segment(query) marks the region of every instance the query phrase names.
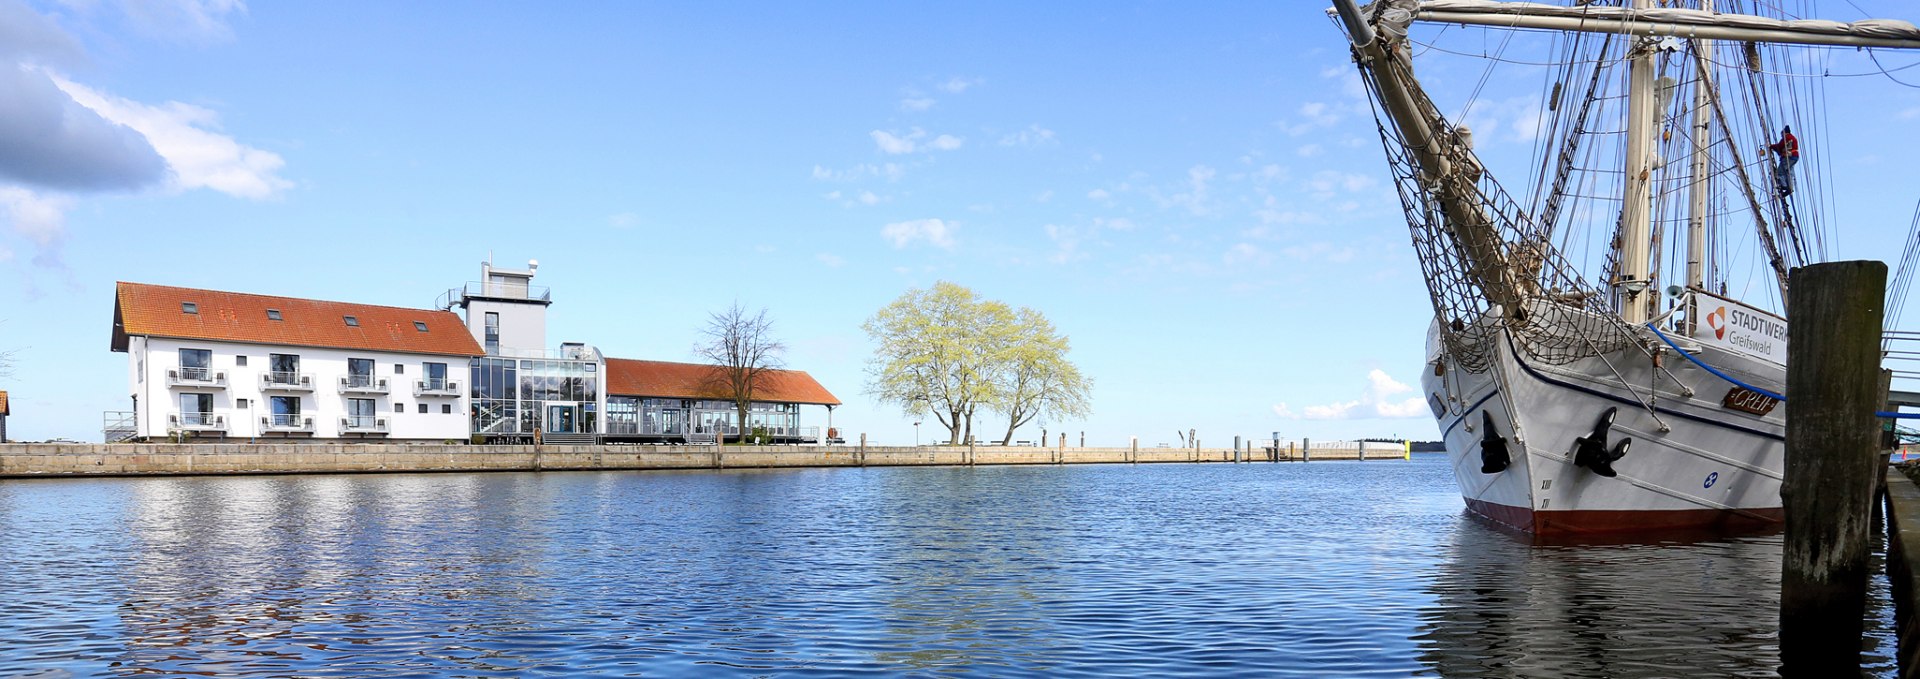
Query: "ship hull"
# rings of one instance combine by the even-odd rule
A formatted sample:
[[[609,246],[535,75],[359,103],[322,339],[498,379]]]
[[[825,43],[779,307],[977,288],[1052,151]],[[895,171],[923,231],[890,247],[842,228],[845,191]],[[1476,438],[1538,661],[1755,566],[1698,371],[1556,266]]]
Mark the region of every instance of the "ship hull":
[[[1784,459],[1784,405],[1759,415],[1725,405],[1729,391],[1738,387],[1669,352],[1664,371],[1637,346],[1556,366],[1530,360],[1503,334],[1491,366],[1479,374],[1460,370],[1429,340],[1430,363],[1421,380],[1441,429],[1455,477],[1470,512],[1509,528],[1540,535],[1611,534],[1660,531],[1765,529],[1784,520],[1780,492]],[[1777,365],[1711,347],[1685,343],[1690,354],[1745,383],[1778,393],[1785,374]],[[1610,477],[1578,463],[1581,438],[1592,440],[1610,411],[1612,420],[1605,434],[1608,451],[1630,439],[1625,454],[1609,465],[1618,475]],[[1503,470],[1484,470],[1489,426],[1510,460]]]

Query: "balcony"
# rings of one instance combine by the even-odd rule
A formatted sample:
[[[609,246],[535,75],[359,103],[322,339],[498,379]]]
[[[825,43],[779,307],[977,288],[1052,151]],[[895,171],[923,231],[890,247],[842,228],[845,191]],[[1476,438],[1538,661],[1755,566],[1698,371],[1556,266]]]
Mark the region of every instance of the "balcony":
[[[168,415],[168,427],[170,431],[197,432],[224,432],[227,428],[224,415],[219,415],[207,412],[177,412]]]
[[[312,433],[314,429],[313,418],[296,414],[274,414],[261,417],[261,432],[276,433]]]
[[[341,433],[366,434],[388,434],[388,424],[385,418],[369,416],[349,416],[340,419]]]
[[[458,397],[460,393],[460,386],[456,381],[452,381],[441,378],[429,378],[415,381],[413,391],[415,397],[439,396],[450,397]]]
[[[342,394],[385,394],[389,393],[388,379],[379,378],[369,375],[348,375],[340,378],[338,384],[338,391]]]
[[[451,289],[440,297],[437,304],[441,308],[450,308],[454,306],[466,306],[469,300],[479,299],[534,302],[544,304],[551,304],[550,290],[545,286],[526,285],[500,281],[492,282],[469,282],[458,288]]]
[[[304,392],[314,392],[313,376],[296,372],[272,371],[260,374],[260,391]]]
[[[205,368],[176,368],[167,369],[166,384],[171,388],[225,389],[227,385],[227,375],[225,371],[218,371]]]

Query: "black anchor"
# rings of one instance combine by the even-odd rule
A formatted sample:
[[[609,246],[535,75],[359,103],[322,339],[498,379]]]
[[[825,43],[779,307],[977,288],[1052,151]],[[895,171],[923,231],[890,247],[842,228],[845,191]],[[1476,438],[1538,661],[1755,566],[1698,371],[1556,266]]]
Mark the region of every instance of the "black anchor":
[[[1506,439],[1498,434],[1489,411],[1483,410],[1483,438],[1481,445],[1482,466],[1481,474],[1493,474],[1505,470],[1509,465],[1511,460],[1507,447]]]
[[[1574,461],[1576,465],[1586,467],[1602,477],[1617,477],[1617,473],[1612,467],[1612,463],[1624,457],[1632,442],[1631,438],[1623,439],[1609,451],[1608,446],[1609,431],[1617,413],[1617,406],[1605,410],[1591,435],[1575,438],[1576,450]]]

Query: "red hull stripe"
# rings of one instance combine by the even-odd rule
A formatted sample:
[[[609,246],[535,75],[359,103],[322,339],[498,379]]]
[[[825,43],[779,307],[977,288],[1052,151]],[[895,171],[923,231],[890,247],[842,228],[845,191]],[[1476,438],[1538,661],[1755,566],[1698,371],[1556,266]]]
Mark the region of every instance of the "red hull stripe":
[[[1539,535],[1564,535],[1696,529],[1748,529],[1763,528],[1784,522],[1784,508],[1747,508],[1740,512],[1712,509],[1666,510],[1562,510],[1540,511],[1467,498],[1468,507],[1471,511],[1492,521],[1511,528]]]

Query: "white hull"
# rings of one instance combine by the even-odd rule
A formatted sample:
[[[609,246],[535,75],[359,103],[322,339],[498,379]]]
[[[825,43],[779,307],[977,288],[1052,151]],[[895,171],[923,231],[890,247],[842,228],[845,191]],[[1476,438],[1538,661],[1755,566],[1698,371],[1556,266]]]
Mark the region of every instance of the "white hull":
[[[1782,520],[1780,489],[1784,459],[1784,403],[1762,416],[1723,406],[1722,400],[1735,386],[1668,351],[1663,372],[1637,347],[1557,366],[1523,358],[1502,330],[1492,369],[1475,375],[1459,369],[1443,357],[1436,339],[1429,340],[1429,367],[1421,382],[1436,413],[1457,482],[1472,511],[1512,528],[1539,534],[1569,534],[1672,529],[1762,526]],[[1784,367],[1677,338],[1698,359],[1751,385],[1779,393],[1785,378]],[[1627,453],[1611,465],[1617,476],[1607,477],[1575,463],[1578,437],[1589,436],[1608,409],[1616,409],[1608,445],[1631,438]],[[1511,463],[1498,473],[1482,473],[1485,415],[1490,415],[1498,436],[1506,438]]]

